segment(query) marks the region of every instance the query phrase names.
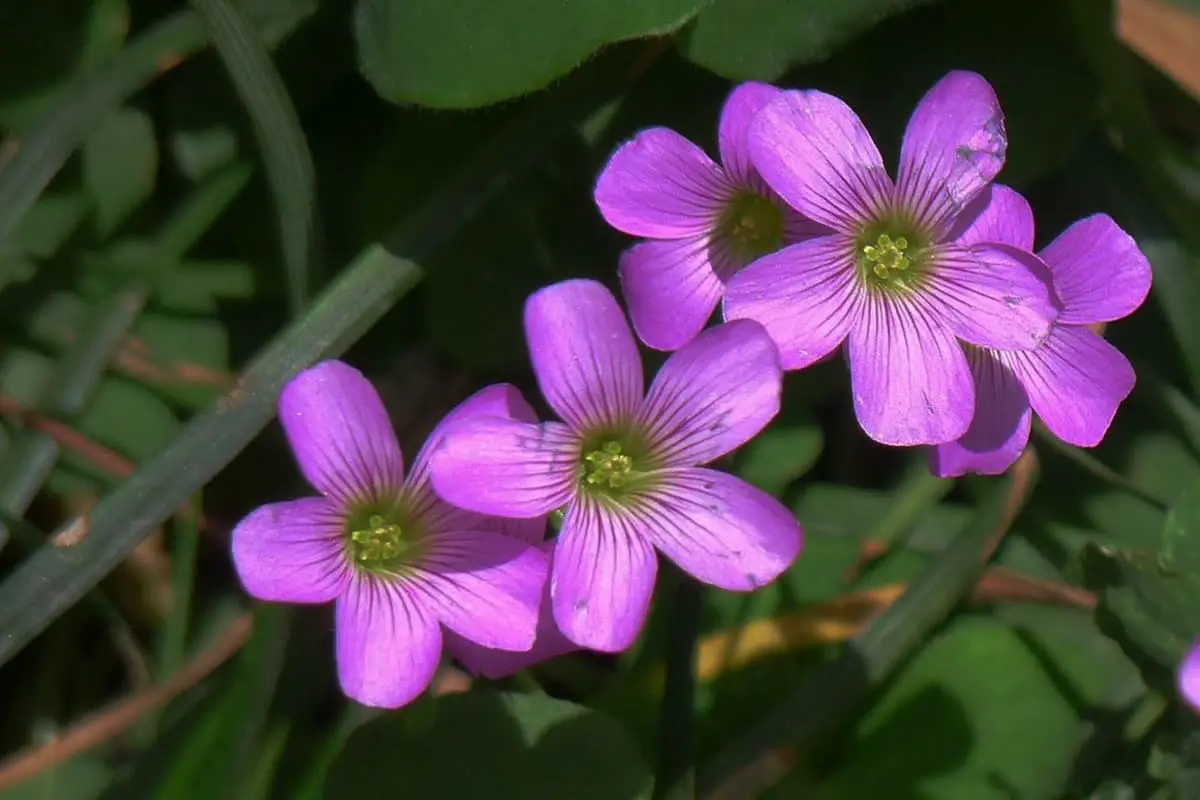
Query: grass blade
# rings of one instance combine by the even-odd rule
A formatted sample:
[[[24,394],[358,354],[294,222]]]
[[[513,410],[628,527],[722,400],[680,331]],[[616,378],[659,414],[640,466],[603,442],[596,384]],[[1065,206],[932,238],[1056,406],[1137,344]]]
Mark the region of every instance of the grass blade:
[[[298,316],[308,301],[314,266],[313,254],[317,228],[313,163],[296,110],[264,44],[247,19],[226,0],[192,0],[211,32],[213,43],[251,119],[277,209],[290,306],[294,317]]]
[[[318,359],[340,353],[420,279],[417,265],[379,251],[356,263],[324,295],[303,318],[268,347],[243,374],[237,386],[210,411],[194,419],[172,443],[84,517],[69,522],[68,528],[88,533],[72,547],[44,547],[20,565],[0,587],[0,664],[6,660],[100,581],[149,534],[249,443],[274,415],[276,396],[290,377]]]
[[[103,376],[109,360],[134,323],[146,300],[147,293],[144,287],[134,286],[117,293],[106,308],[98,313],[92,329],[78,339],[56,366],[47,383],[47,389],[38,404],[38,411],[52,418],[70,418],[82,412]],[[0,463],[0,506],[6,514],[18,517],[23,515],[55,467],[59,454],[59,446],[53,439],[43,433],[27,429]],[[7,527],[0,522],[0,550],[10,537]]]

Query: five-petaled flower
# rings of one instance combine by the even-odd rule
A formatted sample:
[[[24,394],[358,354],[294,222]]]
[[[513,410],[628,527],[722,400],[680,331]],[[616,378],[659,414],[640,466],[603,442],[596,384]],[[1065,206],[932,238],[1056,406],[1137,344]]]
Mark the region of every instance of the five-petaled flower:
[[[825,230],[789,208],[762,180],[751,163],[747,149],[747,132],[756,112],[783,92],[766,84],[750,82],[733,89],[721,112],[718,135],[722,165],[715,164],[702,149],[672,130],[659,127],[642,131],[615,152],[598,179],[593,197],[607,222],[622,232],[650,240],[630,248],[620,257],[618,272],[635,331],[649,347],[674,351],[692,339],[705,325],[724,292],[725,284],[737,271],[759,257]]]
[[[330,360],[301,373],[288,384],[279,400],[279,416],[303,475],[322,496],[265,505],[242,520],[232,533],[234,565],[248,593],[262,600],[317,604],[336,600],[336,645],[339,680],[346,695],[364,704],[396,708],[412,700],[428,686],[441,657],[444,629],[486,648],[527,652],[534,643],[539,606],[548,571],[546,555],[530,542],[541,542],[544,518],[503,530],[500,523],[447,505],[434,494],[429,483],[429,447],[423,448],[406,480],[401,451],[383,404],[373,387],[359,372],[342,363]],[[500,384],[478,392],[448,416],[438,429],[481,413],[489,418],[531,419],[532,411],[513,387]]]
[[[845,342],[857,418],[869,437],[890,445],[940,444],[964,435],[974,413],[974,383],[961,342],[1007,350],[1030,350],[1044,342],[1057,312],[1049,287],[1033,268],[1031,255],[988,244],[958,244],[958,231],[971,221],[962,213],[1003,166],[1007,141],[998,102],[988,82],[974,73],[952,72],[933,87],[915,109],[904,136],[897,182],[890,180],[874,142],[855,113],[840,99],[818,91],[788,91],[761,110],[750,127],[748,151],[762,178],[797,211],[833,230],[761,258],[731,278],[724,299],[725,319],[755,319],[764,325],[778,344],[784,369],[800,369],[821,360]]]
[[[668,359],[646,394],[640,356],[628,325],[612,294],[597,282],[575,279],[537,291],[526,303],[525,327],[534,373],[546,401],[564,422],[527,423],[504,417],[473,416],[444,428],[430,461],[434,488],[448,502],[487,515],[533,518],[563,508],[564,518],[551,566],[550,588],[554,617],[563,634],[580,646],[616,652],[630,646],[643,624],[657,574],[655,547],[696,579],[730,590],[750,591],[772,581],[793,562],[801,546],[801,530],[794,516],[773,497],[727,474],[700,467],[737,448],[758,433],[778,413],[782,377],[776,348],[760,325],[746,320],[706,330]]]
[[[1051,432],[1064,441],[1082,447],[1096,446],[1103,438],[1120,405],[1133,389],[1136,377],[1130,362],[1115,348],[1086,326],[1118,320],[1138,309],[1150,291],[1152,276],[1150,264],[1133,239],[1110,218],[1100,213],[1075,222],[1039,253],[1062,310],[1047,340],[1035,350],[1015,351],[968,347],[967,352],[976,385],[975,418],[963,438],[931,449],[931,470],[943,478],[967,473],[1000,474],[1018,458],[1028,439],[1033,408]],[[992,242],[1032,251],[1034,240],[1034,218],[1028,203],[1016,191],[997,185],[979,199],[982,210],[959,239],[960,243]]]

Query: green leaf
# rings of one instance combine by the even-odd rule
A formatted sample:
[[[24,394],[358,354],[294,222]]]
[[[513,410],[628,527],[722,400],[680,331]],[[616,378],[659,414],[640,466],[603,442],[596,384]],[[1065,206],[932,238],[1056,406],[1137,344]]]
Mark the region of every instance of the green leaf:
[[[805,474],[816,462],[823,449],[823,436],[821,428],[813,424],[772,428],[759,435],[744,447],[739,454],[737,472],[742,479],[775,496],[781,496],[791,483]]]
[[[364,724],[348,738],[325,783],[325,797],[388,798],[411,797],[425,800],[479,798],[494,800],[561,797],[573,800],[632,800],[649,796],[651,776],[635,746],[618,723],[596,711],[543,695],[499,694],[485,689],[447,696],[436,701],[432,726],[411,724],[412,711],[385,716]]]
[[[818,61],[827,57],[841,44],[886,17],[930,0],[842,0],[832,3],[821,0],[716,0],[699,14],[683,44],[684,53],[693,62],[730,79],[774,81],[793,66]]]
[[[574,68],[603,45],[625,39],[667,33],[680,27],[705,4],[705,0],[462,0],[451,4],[440,0],[359,0],[354,18],[361,69],[381,97],[398,104],[416,103],[435,108],[475,108],[540,90]]]
[[[1179,709],[1177,715],[1162,732],[1154,743],[1147,771],[1152,776],[1161,780],[1173,789],[1173,797],[1188,798],[1200,796],[1200,724],[1193,713],[1186,709]]]
[[[158,161],[157,147],[153,125],[148,115],[138,109],[126,108],[111,114],[85,142],[83,148],[84,181],[96,205],[96,226],[101,236],[107,236],[153,193]]]
[[[297,316],[309,300],[314,276],[313,246],[317,231],[314,177],[312,158],[295,108],[263,42],[242,12],[225,0],[192,0],[211,32],[213,42],[251,119],[277,210],[291,312]]]
[[[912,796],[932,800],[1051,796],[1036,791],[1044,774],[1055,770],[1073,746],[1079,717],[1069,698],[1063,695],[1022,636],[1007,627],[983,619],[962,619],[925,646],[860,724],[849,754],[819,794],[825,800],[890,796],[900,785]]]
[[[1156,550],[1095,548],[1088,552],[1085,564],[1089,583],[1101,591],[1101,611],[1115,622],[1123,640],[1130,643],[1139,651],[1169,670],[1173,670],[1200,629],[1200,607],[1195,600],[1200,594],[1200,482],[1194,482],[1179,498],[1169,512]]]

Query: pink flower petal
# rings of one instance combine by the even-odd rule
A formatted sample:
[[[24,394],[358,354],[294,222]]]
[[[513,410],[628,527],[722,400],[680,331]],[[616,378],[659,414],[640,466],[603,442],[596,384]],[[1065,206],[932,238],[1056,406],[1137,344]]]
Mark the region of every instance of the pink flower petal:
[[[845,338],[858,311],[863,293],[857,291],[852,242],[845,236],[835,235],[811,239],[759,259],[729,281],[723,306],[725,320],[750,319],[762,324],[779,348],[782,367],[786,370],[800,369],[817,362],[836,349]]]
[[[443,500],[462,509],[497,517],[537,518],[565,505],[572,496],[579,467],[581,442],[576,434],[563,424],[550,422],[534,425],[497,417],[474,417],[459,422],[446,430],[431,455],[430,472],[434,489]]]
[[[548,560],[541,550],[495,532],[476,531],[439,531],[429,537],[428,551],[422,554],[419,575],[412,579],[411,592],[422,595],[422,605],[443,624],[459,635],[486,647],[525,652],[533,645],[537,623],[539,603],[548,578]]]
[[[994,91],[984,78],[972,72],[955,71],[950,73],[931,88],[915,109],[905,133],[901,151],[898,192],[904,206],[913,213],[919,225],[928,229],[942,229],[952,224],[954,219],[996,175],[1004,165],[1007,143],[1003,115]]]
[[[560,418],[576,428],[614,428],[631,418],[642,400],[644,389],[641,361],[634,338],[615,298],[601,283],[589,280],[568,280],[544,288],[530,296],[525,305],[525,330],[534,372],[544,397]]]
[[[945,242],[967,246],[992,243],[1005,244],[1021,250],[1032,251],[1035,237],[1035,224],[1032,210],[1027,200],[1015,190],[999,184],[992,184],[983,190],[956,219],[953,228],[946,236]]]
[[[802,546],[802,531],[794,515],[777,500],[764,492],[730,475],[709,469],[689,468],[663,471],[661,484],[639,499],[634,509],[641,531],[672,561],[699,581],[732,591],[753,591],[773,581],[794,562]]]
[[[615,152],[599,176],[594,193],[595,202],[606,221],[615,228],[631,235],[653,238],[672,239],[701,235],[712,229],[734,191],[733,185],[722,168],[715,164],[703,150],[674,131],[664,128],[652,128],[639,133]]]
[[[1049,275],[1037,257],[1004,245],[978,245],[969,248],[943,244],[931,256],[935,261],[928,276],[927,291],[919,293],[920,302],[945,321],[956,335],[972,344],[1006,350],[1028,350],[1038,347],[1046,340],[1058,312],[1049,283]]]
[[[1179,667],[1176,681],[1179,693],[1184,700],[1196,711],[1200,713],[1200,640],[1196,640],[1191,646]]]
[[[704,332],[669,358],[655,378],[639,416],[657,457],[664,466],[692,466],[710,462],[742,445],[762,430],[779,411],[782,386],[782,375],[777,348],[763,327],[749,320],[736,320]]]
[[[1136,379],[1133,368],[1121,353],[1101,337],[1082,327],[1058,326],[1043,347],[1033,351],[1004,353],[999,355],[1022,383],[1034,410],[1053,433],[1062,440],[1081,447],[1093,447],[1102,440],[1121,402],[1132,392]]]
[[[522,653],[484,647],[450,632],[446,633],[446,649],[472,673],[496,680],[510,676],[536,664],[580,649],[560,632],[553,616],[549,581],[546,581],[540,602],[536,638],[531,649]],[[552,557],[555,542],[545,542],[541,548],[548,558]]]
[[[975,382],[975,414],[965,435],[956,441],[935,446],[931,451],[931,472],[940,477],[955,477],[970,473],[989,475],[1001,474],[1016,461],[1024,449],[1030,434],[1032,413],[1028,397],[1011,371],[987,351],[971,348],[967,352]]]
[[[724,168],[736,181],[744,185],[750,183],[754,172],[750,157],[748,139],[751,124],[759,112],[768,104],[782,95],[782,90],[768,84],[751,81],[740,84],[731,91],[721,111],[718,136],[720,153]]]
[[[551,592],[554,617],[559,628],[567,638],[579,646],[603,652],[617,652],[627,649],[636,639],[644,624],[656,579],[657,563],[654,548],[639,534],[631,529],[628,518],[596,503],[582,501],[571,505],[559,536],[551,571]]]
[[[961,437],[969,426],[974,408],[974,391],[971,373],[960,344],[912,304],[884,296],[875,296],[867,303],[862,319],[849,334],[847,350],[856,415],[867,436],[883,444],[901,446],[944,443]]]
[[[1129,315],[1142,304],[1149,292],[1153,280],[1150,264],[1133,239],[1107,215],[1097,214],[1074,223],[1040,253],[1053,275],[1055,289],[1064,306],[1058,322],[1065,325],[1076,325],[1115,321]]]
[[[433,450],[449,428],[462,420],[480,416],[498,417],[530,423],[538,422],[536,414],[519,390],[510,384],[494,384],[481,389],[456,406],[435,426],[415,460],[409,478],[409,486],[420,486],[428,480],[429,461]]]
[[[261,506],[242,520],[231,533],[233,562],[246,591],[259,600],[298,603],[323,603],[333,600],[346,590],[352,573],[345,551],[342,518],[338,508],[327,498],[306,498]]]
[[[297,375],[284,389],[279,400],[279,417],[302,473],[315,489],[345,504],[383,496],[396,491],[403,483],[403,459],[388,414],[374,387],[359,371],[339,361],[325,361]]]
[[[704,328],[724,291],[724,283],[715,271],[710,256],[708,238],[691,239],[643,242],[625,251],[620,258],[618,269],[622,288],[634,328],[641,340],[654,350],[673,351],[685,344]]]
[[[762,109],[751,124],[749,148],[753,165],[768,185],[802,215],[836,230],[852,232],[864,221],[876,217],[885,209],[893,194],[893,188],[877,148],[858,116],[840,99],[818,91],[788,91]]]
[[[337,666],[342,691],[350,698],[364,705],[385,708],[397,708],[407,704],[421,694],[430,683],[440,661],[442,642],[441,630],[434,616],[419,604],[419,599],[400,586],[377,579],[364,577],[353,584],[348,592],[338,600],[336,612]]]

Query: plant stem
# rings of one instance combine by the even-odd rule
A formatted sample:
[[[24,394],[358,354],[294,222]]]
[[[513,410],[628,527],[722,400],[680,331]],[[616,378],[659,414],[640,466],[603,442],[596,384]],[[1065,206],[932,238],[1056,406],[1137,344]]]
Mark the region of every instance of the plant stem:
[[[666,678],[660,717],[659,738],[659,761],[655,784],[654,797],[675,800],[695,797],[695,751],[696,739],[694,707],[696,646],[703,608],[703,586],[689,576],[676,572],[666,666]]]

